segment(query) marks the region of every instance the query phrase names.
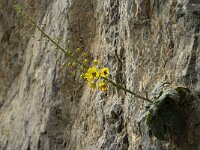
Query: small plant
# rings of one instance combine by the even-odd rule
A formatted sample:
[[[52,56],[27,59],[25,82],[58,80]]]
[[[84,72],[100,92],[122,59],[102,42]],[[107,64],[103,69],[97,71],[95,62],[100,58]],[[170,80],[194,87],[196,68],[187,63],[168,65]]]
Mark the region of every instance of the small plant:
[[[51,37],[44,31],[42,27],[40,27],[32,17],[19,6],[18,5],[14,5],[14,8],[18,14],[28,20],[29,20],[33,27],[39,30],[47,40],[47,41],[52,43],[56,48],[56,50],[60,50],[61,51],[69,58],[74,62],[68,64],[68,66],[79,66],[83,73],[80,78],[84,78],[88,83],[89,87],[93,90],[97,88],[97,87],[101,90],[106,91],[108,88],[108,84],[109,84],[115,87],[133,95],[136,97],[141,99],[150,103],[154,103],[147,97],[145,97],[134,92],[124,87],[123,85],[116,83],[108,77],[110,73],[109,68],[103,67],[105,68],[99,68],[97,67],[98,63],[98,60],[94,60],[93,62],[93,66],[92,67],[88,65],[89,60],[87,59],[83,59],[85,60],[81,61],[76,57],[69,51],[64,49],[59,43]],[[81,51],[79,47],[76,51],[76,52]],[[85,55],[89,55],[86,53],[82,54]],[[65,65],[66,65],[66,63],[62,64]]]
[[[56,50],[60,50],[66,56],[72,60],[68,63],[67,59],[63,64],[63,66],[73,67],[81,70],[80,78],[84,79],[92,90],[99,89],[103,91],[107,91],[109,86],[110,85],[125,92],[129,93],[142,100],[148,103],[145,107],[145,110],[141,114],[138,120],[138,124],[145,118],[147,126],[150,128],[155,136],[156,137],[161,140],[166,140],[166,135],[167,129],[179,135],[180,136],[184,129],[185,123],[185,119],[183,111],[179,105],[180,97],[180,91],[185,92],[189,91],[185,88],[179,87],[172,88],[167,90],[164,88],[165,82],[163,82],[156,86],[152,93],[150,99],[147,93],[145,97],[128,89],[109,78],[110,72],[109,68],[105,67],[101,68],[98,66],[99,64],[98,60],[93,60],[91,67],[89,64],[88,54],[84,52],[83,54],[80,48],[76,49],[74,54],[70,51],[66,50],[60,44],[44,31],[42,27],[39,26],[33,18],[19,6],[15,4],[14,8],[19,15],[30,21],[33,27],[39,30],[47,40],[47,42],[51,42],[55,46]],[[81,54],[81,57],[77,57],[76,54]],[[76,76],[75,72],[71,73]]]

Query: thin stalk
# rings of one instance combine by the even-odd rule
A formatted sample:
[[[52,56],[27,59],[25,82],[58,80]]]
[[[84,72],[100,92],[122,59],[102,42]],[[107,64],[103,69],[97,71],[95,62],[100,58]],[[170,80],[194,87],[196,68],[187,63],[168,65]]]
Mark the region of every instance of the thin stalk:
[[[26,17],[32,24],[35,27],[50,41],[59,49],[67,56],[69,57],[77,63],[81,65],[86,69],[90,69],[88,68],[90,67],[86,66],[76,58],[72,55],[66,52],[64,48],[62,47],[50,37],[47,33],[43,31],[43,29],[39,27],[35,21],[24,11],[18,6],[14,6],[16,11],[21,14],[21,15]],[[116,83],[110,79],[109,79],[105,77],[100,77],[110,83],[115,87],[118,89],[120,89],[133,95],[136,97],[140,98],[141,99],[150,103],[153,103],[153,101],[151,101],[147,96],[146,98],[130,90],[125,88],[123,85]]]
[[[130,94],[134,95],[134,96],[139,98],[150,103],[153,103],[153,101],[152,101],[148,98],[146,98],[130,90],[125,88],[123,85],[116,83],[113,81],[107,78],[103,77],[102,76],[103,79],[110,83],[117,88],[125,91],[126,92],[130,93]]]
[[[64,48],[62,47],[50,37],[47,33],[42,30],[42,28],[40,28],[32,18],[23,11],[22,12],[21,14],[23,15],[31,22],[34,27],[35,27],[48,39],[58,48],[67,56],[74,60],[76,62],[81,65],[83,65],[79,60],[73,57],[73,56],[66,52]],[[85,66],[83,67],[87,67],[87,68],[89,67]]]

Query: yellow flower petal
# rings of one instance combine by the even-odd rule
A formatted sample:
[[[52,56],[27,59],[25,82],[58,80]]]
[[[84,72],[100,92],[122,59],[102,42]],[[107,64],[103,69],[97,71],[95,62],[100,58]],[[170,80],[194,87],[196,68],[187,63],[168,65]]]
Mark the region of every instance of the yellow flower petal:
[[[100,76],[103,77],[107,77],[109,74],[110,73],[108,68],[102,68],[100,71]]]
[[[92,76],[93,79],[95,79],[99,77],[99,73],[96,67],[91,67],[93,68],[89,68],[87,73],[91,76]]]
[[[91,74],[87,73],[85,75],[85,79],[89,80],[87,81],[90,82],[93,80],[93,76]]]
[[[108,83],[105,81],[101,81],[98,86],[99,86],[99,87],[102,91],[106,91],[108,86]]]

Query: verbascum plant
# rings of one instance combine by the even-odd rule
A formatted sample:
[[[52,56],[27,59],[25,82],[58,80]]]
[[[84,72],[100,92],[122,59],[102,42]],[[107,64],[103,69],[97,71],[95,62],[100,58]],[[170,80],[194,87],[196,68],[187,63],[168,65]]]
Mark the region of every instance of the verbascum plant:
[[[184,113],[180,106],[179,107],[180,95],[189,93],[187,88],[179,87],[170,87],[170,89],[166,90],[163,88],[166,83],[165,82],[154,88],[156,89],[152,93],[149,99],[148,94],[144,96],[134,92],[122,85],[117,83],[109,78],[110,72],[109,68],[105,67],[101,68],[100,67],[98,60],[89,61],[88,54],[81,49],[77,48],[74,53],[64,48],[59,44],[59,40],[53,38],[43,30],[43,27],[40,27],[32,17],[19,6],[15,4],[14,8],[19,15],[30,21],[33,27],[39,30],[43,35],[46,39],[46,41],[50,43],[50,42],[54,45],[56,50],[55,53],[59,50],[67,57],[67,60],[61,65],[66,66],[69,68],[74,68],[71,73],[73,76],[77,76],[76,69],[80,69],[81,73],[80,78],[84,79],[92,90],[97,90],[107,91],[109,86],[112,86],[123,91],[132,95],[148,103],[138,119],[139,124],[145,117],[147,126],[152,129],[154,136],[161,140],[165,140],[167,132],[171,132],[178,135],[180,137],[182,132],[185,128],[185,118]],[[173,111],[170,109],[173,108]]]
[[[55,46],[56,50],[59,50],[63,52],[67,57],[71,59],[72,62],[71,62],[67,64],[67,61],[63,63],[63,67],[64,66],[68,65],[68,67],[76,67],[78,66],[82,72],[81,76],[80,77],[86,80],[89,86],[92,90],[97,89],[104,91],[108,90],[108,86],[109,84],[115,87],[133,95],[138,98],[139,98],[150,103],[154,103],[149,98],[138,94],[126,88],[122,85],[117,83],[109,78],[108,77],[110,73],[109,68],[103,67],[105,68],[99,68],[98,65],[98,60],[93,60],[93,62],[92,66],[89,66],[89,60],[87,59],[82,60],[82,58],[86,57],[89,55],[87,53],[83,53],[81,59],[81,60],[69,51],[64,49],[60,44],[44,31],[42,27],[40,27],[32,17],[18,5],[14,5],[14,8],[18,14],[28,20],[29,20],[33,27],[39,30],[47,40],[47,41],[52,43]],[[76,53],[80,52],[82,50],[79,48],[77,48],[75,52]],[[74,74],[75,76],[75,73],[71,73]]]

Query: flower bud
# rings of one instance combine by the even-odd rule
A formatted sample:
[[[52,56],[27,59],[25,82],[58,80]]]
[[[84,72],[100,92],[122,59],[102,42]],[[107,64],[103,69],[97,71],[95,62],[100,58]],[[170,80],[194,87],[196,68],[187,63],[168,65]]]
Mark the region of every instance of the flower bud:
[[[95,59],[93,62],[94,65],[98,65],[98,60]]]
[[[67,64],[66,60],[63,64],[62,62],[62,66],[65,67]]]
[[[74,61],[72,64],[73,67],[76,67],[77,65],[76,61],[75,63]]]
[[[88,54],[87,53],[83,53],[82,56],[84,57],[88,57]]]
[[[89,62],[88,59],[85,59],[83,62],[83,64],[87,64]]]
[[[78,52],[81,52],[81,50],[82,49],[78,48],[77,47],[76,52],[80,53]]]

